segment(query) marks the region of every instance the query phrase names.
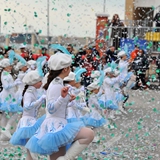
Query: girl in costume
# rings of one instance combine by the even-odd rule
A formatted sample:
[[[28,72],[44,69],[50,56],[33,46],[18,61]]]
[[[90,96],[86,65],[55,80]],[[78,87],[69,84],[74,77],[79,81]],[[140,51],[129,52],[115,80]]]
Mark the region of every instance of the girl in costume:
[[[69,160],[73,159],[86,148],[93,139],[94,138],[94,134],[92,130],[84,127],[82,122],[67,123],[66,116],[66,109],[69,102],[75,99],[75,95],[69,95],[69,87],[64,87],[63,83],[63,79],[69,75],[70,71],[70,66],[72,62],[71,56],[66,54],[60,53],[56,53],[49,58],[48,65],[50,69],[46,85],[43,87],[47,90],[46,103],[46,117],[36,134],[30,138],[25,147],[31,151],[31,152],[46,155],[50,155],[50,160]],[[68,144],[73,143],[69,149],[65,154],[65,146]]]
[[[16,145],[20,145],[25,146],[29,138],[34,135],[38,128],[41,124],[43,121],[45,117],[43,116],[37,120],[37,116],[38,110],[42,104],[45,100],[46,96],[44,95],[43,95],[38,99],[37,100],[38,94],[37,89],[41,87],[42,83],[42,78],[39,74],[37,70],[33,71],[31,71],[24,76],[23,81],[23,82],[25,85],[22,95],[23,99],[22,97],[21,105],[23,106],[23,112],[22,117],[19,121],[17,128],[12,137],[10,141],[11,144]],[[27,160],[32,160],[29,150],[27,150]]]
[[[86,103],[85,100],[81,101],[80,99],[85,97],[81,97],[81,96],[85,96],[85,94],[83,95],[79,92],[76,91],[78,90],[74,87],[76,82],[75,81],[76,74],[72,72],[70,72],[68,76],[64,78],[64,82],[65,86],[68,86],[70,88],[69,91],[71,94],[76,95],[76,99],[71,102],[68,104],[67,113],[67,120],[69,123],[73,122],[80,121],[80,117],[81,119],[83,115],[83,111],[85,113],[90,111],[88,107],[86,107]]]
[[[0,109],[3,113],[2,112],[1,125],[1,140],[9,140],[11,137],[10,128],[11,130],[12,125],[15,121],[17,118],[17,112],[22,112],[23,110],[21,106],[19,106],[16,100],[15,94],[16,90],[16,86],[20,83],[19,82],[15,82],[13,78],[10,73],[11,73],[12,67],[11,63],[10,65],[10,60],[6,58],[5,57],[2,61],[1,59],[1,64],[0,64],[2,69],[0,73],[0,79],[3,89],[1,93],[0,94]],[[10,117],[9,119],[7,118]]]
[[[114,87],[116,83],[119,83],[119,79],[118,75],[116,78],[113,71],[111,67],[108,67],[108,68],[104,70],[105,76],[104,82],[103,85],[105,92],[105,104],[104,108],[106,108],[107,110],[107,108],[111,110],[110,113],[109,118],[111,119],[116,118],[114,117],[115,111],[116,110],[118,110],[118,105],[116,99],[115,89]]]
[[[128,72],[129,68],[129,62],[127,60],[127,56],[125,52],[124,51],[120,51],[118,54],[118,56],[120,59],[118,66],[120,73],[119,78],[120,76],[120,86],[123,92],[124,97],[125,95],[125,101],[123,102],[127,102],[126,101],[129,97],[129,92],[131,89],[131,88],[135,86],[136,80],[136,76],[132,73],[134,72],[129,71],[131,72]]]
[[[17,78],[17,79],[14,81],[18,83],[18,87],[17,85],[18,88],[16,93],[16,97],[19,104],[21,104],[22,97],[22,93],[24,89],[25,84],[24,84],[22,80],[24,77],[28,69],[27,66],[27,64],[24,64],[20,62],[18,62],[15,67],[16,70],[19,71]]]
[[[86,127],[87,126],[95,127],[95,128],[103,126],[106,122],[106,120],[102,117],[101,113],[102,109],[99,104],[98,101],[99,95],[98,95],[100,88],[98,81],[94,81],[96,82],[91,83],[87,88],[90,93],[88,99],[88,105],[90,109],[90,113],[86,113],[85,118],[86,118],[85,123]]]
[[[88,105],[90,109],[90,113],[86,113],[83,119],[84,119],[84,122],[86,126],[93,127],[96,134],[94,141],[98,141],[97,132],[97,128],[104,126],[106,123],[106,119],[103,118],[102,113],[102,109],[99,104],[98,101],[99,95],[98,95],[100,88],[98,81],[94,81],[96,82],[91,83],[87,88],[90,93],[88,101]]]

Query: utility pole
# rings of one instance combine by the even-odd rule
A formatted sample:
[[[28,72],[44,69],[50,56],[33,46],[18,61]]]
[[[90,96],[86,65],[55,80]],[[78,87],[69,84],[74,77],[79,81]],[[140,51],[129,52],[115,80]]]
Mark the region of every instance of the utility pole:
[[[103,13],[105,13],[106,5],[106,0],[104,0],[103,9]]]
[[[49,20],[49,0],[46,2],[48,2],[47,5],[47,33],[48,41],[48,45],[47,46],[49,52],[49,25],[50,27]]]

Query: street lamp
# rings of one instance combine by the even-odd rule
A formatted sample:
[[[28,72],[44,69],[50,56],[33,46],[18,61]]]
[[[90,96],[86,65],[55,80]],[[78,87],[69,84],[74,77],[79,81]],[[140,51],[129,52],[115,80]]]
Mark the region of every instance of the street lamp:
[[[105,13],[106,5],[106,0],[104,0],[103,9],[103,13]]]
[[[49,51],[49,24],[50,26],[49,21],[49,0],[47,2],[47,31],[48,43],[47,47]]]

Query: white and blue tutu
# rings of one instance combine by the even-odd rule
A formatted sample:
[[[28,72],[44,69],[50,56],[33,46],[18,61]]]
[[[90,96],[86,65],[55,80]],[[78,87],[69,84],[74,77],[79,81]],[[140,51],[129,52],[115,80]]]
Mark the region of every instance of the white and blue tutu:
[[[58,152],[60,147],[66,146],[74,141],[75,138],[82,127],[84,127],[84,126],[83,122],[79,122],[67,123],[66,119],[57,117],[49,117],[51,118],[46,118],[39,129],[38,130],[36,134],[30,138],[25,147],[31,151],[31,152],[36,153],[43,155],[50,155],[53,153]]]
[[[125,98],[123,94],[116,92],[115,94],[116,102],[120,102],[125,100]]]
[[[10,112],[14,113],[19,112],[23,112],[23,108],[19,105],[16,103],[17,104],[13,104],[5,102],[3,103],[1,103],[0,106],[0,110],[4,112]]]
[[[133,74],[133,72],[128,72],[127,76],[124,78],[124,81],[125,83],[129,81],[129,80]]]
[[[81,121],[80,117],[82,117],[81,111],[77,108],[75,107],[68,107],[67,110],[67,118],[66,118],[68,123],[76,122]]]
[[[45,115],[41,117],[37,120],[36,119],[36,118],[28,116],[25,116],[21,118],[18,124],[17,129],[14,133],[10,140],[10,143],[13,145],[18,145],[25,146],[29,138],[31,138],[36,132],[44,120],[46,116]]]
[[[114,104],[112,100],[107,100],[105,103],[106,109],[109,108],[107,109],[117,110],[118,109],[118,105],[115,104],[115,102]]]
[[[86,126],[96,127],[95,128],[101,127],[107,123],[107,120],[104,118],[102,116],[96,109],[91,109],[93,110],[89,113],[88,113],[83,117],[81,119],[85,125]]]

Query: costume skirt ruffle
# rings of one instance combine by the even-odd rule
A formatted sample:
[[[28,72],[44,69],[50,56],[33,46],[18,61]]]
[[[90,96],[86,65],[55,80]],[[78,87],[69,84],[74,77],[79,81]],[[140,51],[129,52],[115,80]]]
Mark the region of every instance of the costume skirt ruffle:
[[[83,117],[81,118],[83,121],[85,125],[85,126],[89,126],[96,127],[94,128],[100,127],[106,124],[107,120],[106,122],[106,118],[105,120],[99,112],[98,109],[92,109],[90,113],[88,113]]]
[[[59,148],[67,145],[73,142],[78,133],[83,126],[84,128],[84,126],[83,122],[79,122],[67,123],[67,122],[64,118],[64,122],[62,119],[62,121],[58,120],[59,122],[57,123],[55,119],[57,118],[46,118],[45,120],[35,135],[30,138],[25,147],[31,151],[31,152],[40,154],[45,155],[49,155],[51,154],[59,151]]]
[[[35,123],[29,126],[23,127],[19,126],[19,128],[17,128],[17,129],[14,133],[10,140],[10,143],[14,145],[18,145],[25,146],[28,140],[29,139],[34,135],[40,126],[43,122],[45,118],[45,115],[41,117],[36,121],[35,119]],[[33,120],[32,121],[33,123]]]
[[[6,102],[0,104],[0,111],[7,112],[13,112],[14,113],[19,112],[23,112],[23,109],[20,105],[16,104],[4,103]]]

